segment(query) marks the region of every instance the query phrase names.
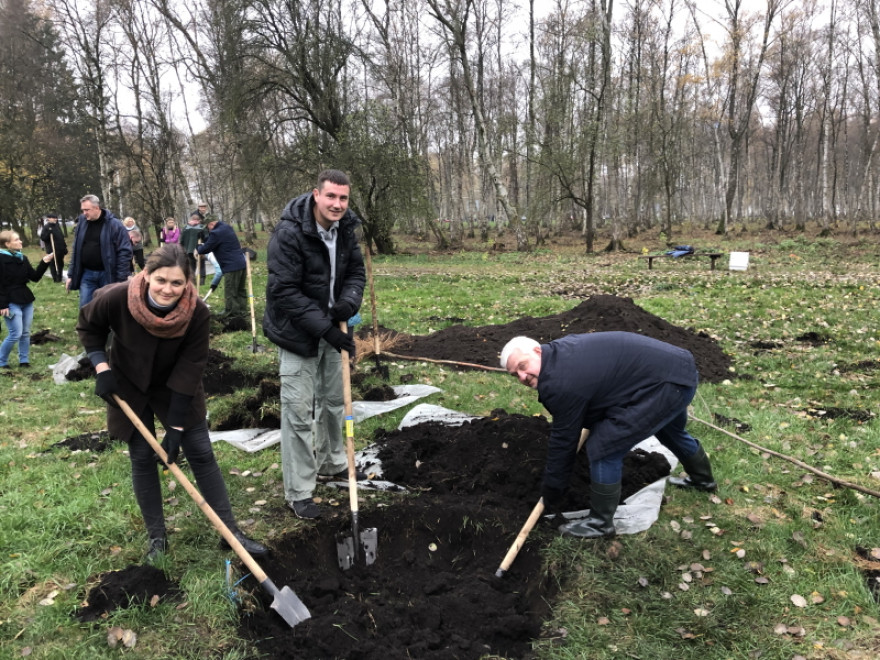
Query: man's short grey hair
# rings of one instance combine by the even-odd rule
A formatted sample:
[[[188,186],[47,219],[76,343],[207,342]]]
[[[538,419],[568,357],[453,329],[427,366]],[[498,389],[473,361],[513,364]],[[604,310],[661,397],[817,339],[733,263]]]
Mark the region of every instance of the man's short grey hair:
[[[501,368],[507,369],[507,362],[514,351],[518,351],[526,353],[540,346],[539,342],[526,336],[517,336],[508,341],[503,348],[500,355]]]
[[[91,194],[86,195],[80,199],[80,205],[84,202],[88,202],[93,205],[100,207],[100,199],[98,196]]]

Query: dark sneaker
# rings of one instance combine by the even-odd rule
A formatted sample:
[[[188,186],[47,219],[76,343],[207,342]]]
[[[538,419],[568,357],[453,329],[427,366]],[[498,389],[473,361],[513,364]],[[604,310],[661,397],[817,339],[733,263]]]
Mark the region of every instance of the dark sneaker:
[[[166,537],[158,537],[154,538],[150,538],[148,544],[148,550],[145,557],[145,563],[152,564],[161,555],[166,553],[168,549],[168,545]]]
[[[21,362],[23,363],[19,363],[19,367],[22,368],[30,368],[31,366],[32,365],[28,362]]]
[[[319,474],[316,478],[320,481],[348,481],[348,468],[331,475],[323,475]],[[367,474],[361,471],[357,470],[355,471],[356,481],[363,481],[367,479]]]
[[[306,499],[297,501],[288,504],[298,518],[302,519],[311,520],[319,518],[321,515],[321,510],[311,497]]]
[[[254,557],[260,557],[268,555],[269,551],[267,547],[256,541],[247,537],[244,533],[239,530],[231,530],[234,536],[249,554]],[[221,537],[221,541],[220,544],[222,548],[227,549],[231,547],[225,538]]]

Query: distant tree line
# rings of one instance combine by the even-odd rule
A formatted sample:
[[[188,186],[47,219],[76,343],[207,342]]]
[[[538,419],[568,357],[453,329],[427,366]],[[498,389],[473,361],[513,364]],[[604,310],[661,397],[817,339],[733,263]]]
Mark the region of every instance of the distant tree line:
[[[52,0],[39,8],[25,0],[0,0],[0,222],[27,231],[49,209],[73,215],[80,195],[94,191],[113,209],[157,230],[165,216],[185,217],[199,197],[248,234],[275,222],[288,199],[310,188],[323,167],[343,168],[354,180],[353,201],[373,250],[394,253],[393,231],[409,232],[442,248],[458,246],[467,236],[527,251],[559,231],[580,231],[586,251],[621,248],[627,238],[643,231],[662,232],[671,241],[688,221],[727,234],[757,221],[771,228],[802,231],[812,224],[822,233],[877,231],[880,88],[880,18],[875,0],[764,0],[756,11],[742,0],[632,0],[615,7],[613,0],[527,0],[524,7],[509,0]],[[208,126],[189,122],[196,109]]]

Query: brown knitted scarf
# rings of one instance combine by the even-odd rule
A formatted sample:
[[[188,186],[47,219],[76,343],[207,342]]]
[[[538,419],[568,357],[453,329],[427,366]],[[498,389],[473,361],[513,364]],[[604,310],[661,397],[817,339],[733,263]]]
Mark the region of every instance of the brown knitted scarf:
[[[192,318],[198,297],[192,283],[188,282],[182,295],[174,309],[164,317],[158,316],[151,311],[147,303],[147,293],[149,286],[146,271],[141,271],[130,281],[128,291],[128,308],[135,320],[145,328],[150,334],[162,338],[177,338],[184,335]]]

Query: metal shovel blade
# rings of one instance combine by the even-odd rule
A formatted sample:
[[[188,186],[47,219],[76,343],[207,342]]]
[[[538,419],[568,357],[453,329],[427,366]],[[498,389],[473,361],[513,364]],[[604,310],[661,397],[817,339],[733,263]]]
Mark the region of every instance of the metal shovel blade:
[[[377,555],[377,541],[378,537],[377,528],[366,528],[361,530],[360,537],[361,553],[367,566],[371,565],[375,562]],[[351,568],[356,561],[355,545],[353,537],[337,538],[337,554],[338,564],[341,570],[347,570]]]
[[[265,590],[273,596],[273,600],[269,608],[274,609],[291,627],[311,618],[311,614],[305,605],[295,593],[286,585],[279,591],[268,577],[261,585]]]

